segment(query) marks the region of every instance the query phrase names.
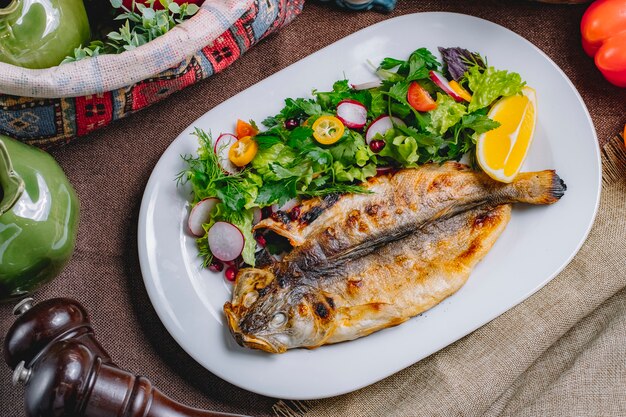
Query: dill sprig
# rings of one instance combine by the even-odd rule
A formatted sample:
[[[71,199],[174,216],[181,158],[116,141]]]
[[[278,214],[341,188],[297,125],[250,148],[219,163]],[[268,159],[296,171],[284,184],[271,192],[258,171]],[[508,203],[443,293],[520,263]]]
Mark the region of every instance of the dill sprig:
[[[249,186],[246,179],[247,170],[243,170],[233,174],[226,174],[219,165],[218,157],[213,148],[211,134],[197,128],[193,134],[198,138],[200,145],[197,159],[188,154],[181,157],[187,164],[187,169],[183,170],[176,176],[176,180],[179,185],[191,182],[193,189],[194,198],[196,202],[209,197],[218,197],[225,206],[234,211],[242,210],[246,204]]]

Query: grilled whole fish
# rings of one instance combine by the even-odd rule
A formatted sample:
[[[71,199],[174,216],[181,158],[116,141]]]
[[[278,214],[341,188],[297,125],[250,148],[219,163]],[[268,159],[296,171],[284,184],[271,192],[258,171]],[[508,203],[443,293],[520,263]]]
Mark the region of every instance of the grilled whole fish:
[[[224,306],[229,328],[239,344],[275,353],[298,347],[311,348],[361,337],[386,327],[396,325],[430,308],[460,288],[467,279],[472,268],[488,251],[504,228],[510,216],[510,201],[550,205],[563,195],[566,186],[553,171],[522,174],[511,184],[500,184],[459,164],[449,163],[442,166],[432,165],[372,179],[365,185],[374,193],[313,200],[302,203],[302,217],[296,222],[266,220],[263,226],[290,238],[295,247],[282,261],[263,268],[243,268],[237,277],[231,301]],[[306,214],[315,212],[315,218]]]

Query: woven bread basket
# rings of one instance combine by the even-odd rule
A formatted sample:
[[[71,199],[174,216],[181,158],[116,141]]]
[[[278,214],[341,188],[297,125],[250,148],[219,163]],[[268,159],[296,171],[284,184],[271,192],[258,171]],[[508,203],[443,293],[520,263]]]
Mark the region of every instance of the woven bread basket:
[[[27,143],[45,148],[64,144],[149,106],[188,86],[223,70],[257,42],[291,21],[302,9],[305,0],[206,0],[198,13],[166,34],[145,45],[118,55],[103,55],[42,70],[27,69],[0,63],[0,133]]]

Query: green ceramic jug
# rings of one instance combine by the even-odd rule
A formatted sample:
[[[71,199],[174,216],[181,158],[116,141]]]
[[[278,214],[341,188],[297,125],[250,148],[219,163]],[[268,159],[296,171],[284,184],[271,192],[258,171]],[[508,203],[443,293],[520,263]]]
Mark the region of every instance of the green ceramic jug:
[[[46,68],[56,66],[68,55],[72,55],[75,48],[88,43],[90,36],[89,24],[83,0],[0,0],[0,61],[25,68]]]
[[[79,212],[78,200],[74,190],[60,167],[52,157],[43,151],[0,135],[0,301],[6,301],[29,293],[58,275],[71,256],[75,246]]]

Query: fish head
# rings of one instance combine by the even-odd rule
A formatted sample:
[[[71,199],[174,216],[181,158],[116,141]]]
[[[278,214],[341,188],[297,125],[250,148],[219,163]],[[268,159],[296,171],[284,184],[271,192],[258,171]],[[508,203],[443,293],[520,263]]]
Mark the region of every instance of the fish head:
[[[237,285],[246,286],[249,290],[238,299],[224,305],[224,309],[231,332],[240,345],[262,350],[272,353],[282,353],[289,349],[297,347],[316,347],[322,344],[331,328],[334,305],[319,289],[312,285],[292,285],[284,278],[273,279],[264,286],[253,286],[250,282],[267,282],[266,271],[259,272],[249,269],[237,278]]]

